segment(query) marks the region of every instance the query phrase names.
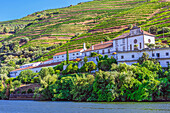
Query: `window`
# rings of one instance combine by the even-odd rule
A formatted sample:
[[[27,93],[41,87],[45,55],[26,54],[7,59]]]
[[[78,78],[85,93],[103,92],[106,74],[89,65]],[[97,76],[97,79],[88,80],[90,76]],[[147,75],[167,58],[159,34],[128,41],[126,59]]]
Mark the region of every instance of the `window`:
[[[36,73],[38,73],[38,70],[36,70]]]
[[[110,53],[110,49],[108,49],[108,53]]]
[[[156,53],[156,56],[159,57],[160,57],[160,53]]]
[[[125,51],[125,46],[123,46],[123,51]]]
[[[130,50],[132,50],[132,45],[130,43]]]
[[[85,52],[85,56],[88,56],[86,54]]]
[[[132,58],[134,58],[134,55],[132,55]]]
[[[140,42],[140,50],[142,48],[142,44]]]
[[[97,51],[97,54],[99,54],[99,51]]]
[[[118,51],[118,48],[116,48],[116,51]]]
[[[122,43],[125,43],[125,39],[122,39]]]
[[[131,34],[132,34],[133,36],[134,32],[133,30]]]
[[[118,40],[116,40],[116,45],[118,45]]]
[[[79,53],[76,54],[79,55]]]
[[[151,41],[149,38],[148,40],[149,44]]]
[[[59,58],[59,57],[60,56],[56,57]]]
[[[169,61],[165,62],[169,65]]]
[[[62,57],[64,57],[63,55]]]
[[[75,55],[74,53],[73,56]]]
[[[135,39],[134,41],[135,45],[137,43],[137,39]]]
[[[166,56],[169,56],[169,53],[167,51]]]
[[[104,50],[102,50],[102,54],[105,54]]]
[[[154,55],[156,54],[152,53],[152,57],[156,56]]]
[[[121,56],[121,59],[124,59],[124,56]]]

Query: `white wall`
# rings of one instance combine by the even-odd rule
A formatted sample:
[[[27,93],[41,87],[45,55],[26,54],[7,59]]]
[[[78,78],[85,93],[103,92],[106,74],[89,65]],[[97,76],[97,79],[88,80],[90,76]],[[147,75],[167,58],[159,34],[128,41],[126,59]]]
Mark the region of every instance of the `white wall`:
[[[138,48],[140,50],[144,49],[143,48],[144,43],[143,42],[143,35],[141,35],[139,36],[129,37],[128,40],[128,51],[130,51],[130,44],[132,46],[132,50],[134,50],[134,45],[138,45],[137,49]],[[133,42],[136,40],[137,40],[137,43]],[[140,42],[141,44],[141,49],[140,46]]]
[[[14,77],[14,78],[18,76],[19,76],[20,72],[25,70],[18,70],[20,71],[16,71],[10,72],[10,77]],[[36,73],[38,73],[41,69],[42,68],[44,67],[40,67],[38,68],[32,68],[28,70],[31,70]],[[51,66],[45,66],[48,67],[55,67],[57,65],[53,65]],[[27,70],[29,69],[24,69]]]
[[[155,44],[155,37],[146,35],[144,35],[144,44],[149,43],[149,42],[149,38],[151,42],[150,43],[151,44]],[[145,44],[144,47],[144,48],[148,48]]]
[[[59,55],[53,56],[53,61],[55,62],[59,62],[67,60],[66,59],[66,54],[61,54],[63,55]],[[69,60],[73,60],[80,57],[82,54],[80,51],[78,52],[69,53]]]
[[[163,67],[167,67],[167,62],[169,62],[170,64],[170,48],[163,48],[159,49],[156,49],[152,51],[152,50],[135,51],[127,52],[121,52],[117,54],[118,60],[117,58],[118,62],[118,63],[122,63],[124,62],[128,64],[129,65],[130,63],[130,65],[134,63],[134,62],[136,63],[139,58],[140,57],[142,56],[144,52],[148,53],[150,58],[154,58],[159,60],[157,61],[159,61],[161,66]],[[132,58],[132,55],[134,55],[134,58]],[[122,60],[122,56],[124,57]],[[151,55],[154,54],[154,56]],[[158,56],[159,53],[159,58]]]
[[[127,51],[127,38],[125,38],[121,39],[113,40],[113,51]]]
[[[92,51],[83,52],[82,56],[85,57],[86,56],[90,56],[92,52],[95,52],[99,54],[103,55],[109,55],[113,53],[113,48],[111,47],[109,48],[102,49],[96,50],[90,50]],[[108,51],[110,48],[110,53],[108,53]],[[103,54],[103,50],[104,50],[104,54]],[[86,54],[86,55],[85,56],[85,54]]]

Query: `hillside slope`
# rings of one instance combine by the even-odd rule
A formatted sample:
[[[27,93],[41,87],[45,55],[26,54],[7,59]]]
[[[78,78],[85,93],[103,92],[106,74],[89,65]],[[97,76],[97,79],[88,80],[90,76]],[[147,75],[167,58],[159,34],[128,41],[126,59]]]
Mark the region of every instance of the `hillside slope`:
[[[3,39],[3,41],[19,41],[22,37],[27,37],[31,40],[25,44],[20,47],[25,48],[32,46],[37,46],[48,47],[58,43],[62,43],[62,45],[55,49],[45,54],[39,59],[35,61],[41,61],[46,60],[53,57],[51,56],[58,52],[65,51],[67,45],[70,50],[80,48],[82,47],[84,42],[91,44],[95,44],[105,40],[105,37],[109,37],[112,39],[119,35],[123,34],[127,29],[129,24],[136,24],[142,27],[143,30],[149,31],[149,28],[154,25],[159,29],[170,26],[170,2],[160,2],[156,0],[148,2],[141,0],[95,0],[90,2],[80,3],[78,5],[57,9],[52,9],[34,13],[16,21],[23,22],[27,22],[26,27],[18,31],[13,35]],[[169,33],[164,34],[169,36]],[[5,24],[1,22],[0,24]],[[161,36],[162,34],[157,35]],[[16,22],[12,22],[13,24]]]

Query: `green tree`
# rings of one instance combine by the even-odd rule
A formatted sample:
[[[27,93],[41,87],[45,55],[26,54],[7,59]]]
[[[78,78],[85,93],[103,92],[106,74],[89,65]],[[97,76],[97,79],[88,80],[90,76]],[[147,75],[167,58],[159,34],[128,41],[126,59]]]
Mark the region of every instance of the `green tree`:
[[[111,37],[106,36],[104,38],[105,42],[108,41],[112,40],[109,38]]]
[[[52,67],[48,67],[50,75],[56,74],[55,73],[55,72],[53,68]]]
[[[6,27],[4,27],[3,32],[4,33],[8,33],[8,31]]]
[[[88,70],[90,72],[96,69],[97,66],[96,65],[93,61],[89,61],[91,62],[87,62]]]
[[[128,29],[132,29],[133,27],[132,23],[131,25],[130,23],[128,26]]]
[[[39,73],[39,75],[42,79],[43,78],[48,75],[50,75],[49,69],[46,67],[42,67],[42,68]]]
[[[3,46],[1,42],[0,43],[0,48],[2,48],[2,46]]]
[[[69,62],[69,56],[68,47],[67,45],[66,52],[66,56],[67,54],[66,59],[66,64],[70,63]]]
[[[148,29],[150,29],[150,33],[155,34],[157,33],[157,27],[156,26],[152,26]]]
[[[86,55],[84,58],[84,59],[85,64],[88,60]]]
[[[25,71],[21,71],[21,72],[17,78],[19,80],[23,83],[31,83],[31,81],[36,74],[31,70],[23,70]]]
[[[20,81],[16,80],[13,82],[12,83],[13,88],[14,86],[14,90],[19,87],[20,87],[21,83]]]
[[[92,87],[94,80],[94,76],[92,75],[87,75],[86,77],[84,73],[82,77],[77,75],[76,76],[74,80],[73,78],[73,85],[71,91],[72,96],[73,94],[73,100],[78,101],[87,101],[90,97],[92,93],[92,88],[94,87]]]

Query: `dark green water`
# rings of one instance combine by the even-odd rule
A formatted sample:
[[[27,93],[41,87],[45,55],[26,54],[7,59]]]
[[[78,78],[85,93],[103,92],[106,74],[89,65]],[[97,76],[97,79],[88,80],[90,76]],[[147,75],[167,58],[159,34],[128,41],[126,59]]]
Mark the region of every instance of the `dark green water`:
[[[0,100],[0,113],[170,113],[170,102],[123,102],[105,103],[97,103],[79,102],[48,102],[30,101],[16,101],[4,100]]]

